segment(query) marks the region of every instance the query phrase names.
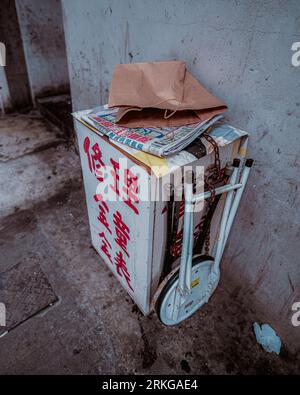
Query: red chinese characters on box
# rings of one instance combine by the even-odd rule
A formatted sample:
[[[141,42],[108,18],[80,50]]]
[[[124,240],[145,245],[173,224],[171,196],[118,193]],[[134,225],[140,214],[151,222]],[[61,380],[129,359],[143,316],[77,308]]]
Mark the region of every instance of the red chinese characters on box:
[[[110,261],[112,263],[113,263],[111,253],[111,249],[112,249],[111,245],[108,240],[104,232],[100,232],[99,235],[99,236],[101,240],[100,248],[101,250],[106,256]]]
[[[125,280],[129,288],[134,292],[131,282],[131,277],[127,264],[130,257],[128,249],[128,245],[130,241],[130,229],[119,210],[114,211],[113,216],[110,211],[109,200],[105,200],[104,194],[103,190],[97,191],[93,196],[93,202],[97,205],[97,220],[101,230],[98,234],[99,238],[99,248],[113,266],[117,275]],[[138,205],[139,201],[138,196],[138,177],[129,169],[125,168],[120,171],[120,164],[112,158],[109,158],[110,166],[106,166],[103,160],[103,156],[98,143],[92,144],[89,137],[85,137],[83,145],[84,150],[87,159],[89,171],[94,174],[98,181],[102,183],[107,179],[109,180],[108,186],[114,193],[118,197],[133,211],[135,215],[139,215]],[[104,170],[112,176],[110,178],[104,177]]]
[[[125,254],[128,258],[130,257],[128,251],[127,247],[130,240],[130,230],[119,211],[116,211],[113,216],[113,222],[115,226],[115,238],[114,240],[121,250],[116,253],[115,259],[115,263],[118,275],[126,280],[126,282],[130,289],[133,290],[131,283],[131,278],[127,268],[126,260],[125,259]]]
[[[104,231],[100,232],[99,236],[101,240],[100,245],[101,250],[106,256],[109,259],[110,263],[115,265],[116,271],[119,276],[124,278],[129,288],[133,291],[131,283],[131,277],[127,267],[126,257],[130,258],[127,247],[128,247],[128,241],[130,241],[130,230],[124,221],[119,211],[116,211],[113,216],[114,220],[115,230],[115,236],[114,240],[120,249],[114,255],[114,259],[112,258],[113,250],[112,246],[107,237]],[[107,220],[101,222],[98,216],[98,219],[105,228],[111,233],[110,227]]]
[[[94,173],[97,179],[101,182],[104,180],[102,170],[100,169],[104,168],[106,168],[104,163],[102,159],[102,153],[99,147],[98,143],[93,144],[92,148],[91,145],[89,137],[86,137],[83,144],[84,152],[86,153],[88,161],[89,170]]]
[[[129,288],[133,291],[131,284],[130,274],[128,272],[126,262],[121,251],[117,252],[115,260],[115,261],[117,272],[120,277],[124,277],[126,281]]]
[[[117,212],[114,215],[114,221],[116,238],[115,239],[116,244],[120,247],[125,254],[126,254],[128,258],[129,256],[127,249],[128,242],[130,239],[130,232],[129,227],[125,224],[119,211],[115,211]]]
[[[137,215],[139,215],[138,204],[139,203],[138,194],[139,189],[138,182],[138,178],[130,169],[126,168],[122,169],[122,182],[120,182],[120,164],[112,158],[110,158],[111,169],[110,172],[111,177],[109,186],[114,193]],[[87,157],[89,170],[92,174],[93,172],[100,183],[104,181],[103,169],[106,171],[106,166],[102,158],[102,153],[98,143],[92,145],[89,137],[87,136],[84,140],[83,147]],[[122,190],[119,189],[119,184],[122,184]]]
[[[109,213],[109,209],[107,203],[103,200],[102,195],[97,194],[95,195],[94,196],[94,200],[97,202],[99,202],[98,209],[99,207],[99,213],[97,218],[99,221],[106,229],[111,235],[112,233],[109,223],[107,219],[107,214]]]
[[[139,215],[139,211],[137,207],[139,202],[138,195],[138,177],[132,173],[130,169],[124,169],[124,173],[123,185],[121,192],[119,188],[120,182],[120,165],[116,160],[110,159],[112,166],[111,174],[113,179],[113,181],[110,187],[115,194],[121,198],[128,207],[137,215]]]

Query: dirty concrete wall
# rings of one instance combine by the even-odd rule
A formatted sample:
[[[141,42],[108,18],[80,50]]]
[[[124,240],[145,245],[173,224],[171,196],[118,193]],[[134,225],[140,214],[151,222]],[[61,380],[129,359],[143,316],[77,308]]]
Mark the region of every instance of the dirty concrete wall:
[[[10,0],[1,0],[0,25],[0,42],[5,45],[6,53],[6,66],[1,68],[1,82],[2,92],[1,97],[2,103],[2,107],[6,112],[14,109],[18,110],[31,107],[32,105],[29,83],[21,34],[15,2]]]
[[[10,97],[10,93],[9,91],[4,68],[0,66],[0,113],[5,113],[11,110],[12,107]]]
[[[19,22],[22,35],[24,49],[33,100],[36,97],[68,91],[69,87],[69,83],[67,63],[65,45],[63,29],[61,5],[60,0],[16,0]]]
[[[300,67],[294,67],[291,62],[293,42],[300,41],[300,2],[296,0],[285,1],[275,0],[256,1],[216,0],[212,1],[186,0],[146,0],[100,1],[62,0],[65,33],[74,110],[85,109],[107,101],[109,85],[113,66],[117,63],[172,59],[185,59],[192,73],[210,90],[229,105],[228,117],[231,123],[250,132],[251,138],[249,153],[256,161],[222,264],[225,287],[237,297],[245,297],[257,312],[257,319],[269,321],[279,332],[286,344],[294,349],[300,345],[300,329],[292,327],[290,320],[292,303],[300,300],[300,245],[299,241],[300,201],[299,187],[300,147]]]

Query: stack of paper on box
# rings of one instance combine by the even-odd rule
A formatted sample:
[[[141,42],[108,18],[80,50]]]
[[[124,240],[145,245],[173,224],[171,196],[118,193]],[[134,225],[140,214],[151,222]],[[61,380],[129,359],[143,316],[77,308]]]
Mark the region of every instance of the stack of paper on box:
[[[108,109],[106,105],[93,110],[90,114],[83,116],[83,120],[90,124],[103,134],[113,140],[129,146],[135,149],[144,151],[160,157],[165,157],[181,151],[217,121],[222,116],[216,116],[208,121],[200,122],[196,124],[185,125],[176,127],[154,128],[127,128],[116,124],[115,120],[116,110]]]
[[[227,109],[226,105],[207,91],[186,69],[185,63],[181,61],[142,63],[124,65],[117,65],[113,75],[108,105],[96,108],[83,116],[83,120],[111,139],[135,149],[147,152],[160,157],[167,157],[181,151],[188,146],[198,137],[222,117],[222,113]]]

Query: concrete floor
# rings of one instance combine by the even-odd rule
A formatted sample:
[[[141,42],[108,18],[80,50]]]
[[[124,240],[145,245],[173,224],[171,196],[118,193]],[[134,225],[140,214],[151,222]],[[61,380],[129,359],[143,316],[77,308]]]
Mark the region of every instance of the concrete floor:
[[[73,147],[63,140],[59,130],[46,124],[36,112],[20,116],[8,116],[0,118],[0,189],[0,276],[13,269],[38,265],[50,284],[57,299],[54,303],[29,317],[0,338],[1,355],[0,366],[1,374],[197,374],[273,374],[300,373],[299,358],[289,353],[284,346],[280,356],[266,353],[256,342],[252,330],[255,314],[245,301],[238,300],[226,290],[226,284],[221,283],[209,304],[187,321],[177,327],[169,328],[162,326],[154,314],[144,317],[138,314],[133,303],[109,271],[91,246],[81,176],[79,159]]]

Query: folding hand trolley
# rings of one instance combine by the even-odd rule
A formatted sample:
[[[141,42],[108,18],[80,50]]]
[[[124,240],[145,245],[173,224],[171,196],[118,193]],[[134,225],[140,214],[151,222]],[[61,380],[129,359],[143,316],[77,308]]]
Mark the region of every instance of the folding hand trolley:
[[[175,325],[188,318],[200,308],[203,304],[207,303],[217,286],[220,278],[220,264],[226,243],[245,187],[253,161],[252,159],[247,159],[244,167],[240,175],[240,159],[235,159],[232,165],[227,165],[226,172],[229,177],[229,181],[226,185],[216,188],[214,192],[217,195],[226,193],[226,198],[222,216],[218,238],[214,257],[205,255],[193,256],[193,205],[197,202],[204,200],[210,197],[213,192],[209,191],[197,195],[193,195],[193,176],[192,171],[187,172],[185,183],[185,204],[184,219],[183,242],[180,262],[180,266],[172,271],[161,283],[154,297],[153,304],[162,323],[169,326]]]

